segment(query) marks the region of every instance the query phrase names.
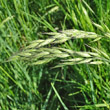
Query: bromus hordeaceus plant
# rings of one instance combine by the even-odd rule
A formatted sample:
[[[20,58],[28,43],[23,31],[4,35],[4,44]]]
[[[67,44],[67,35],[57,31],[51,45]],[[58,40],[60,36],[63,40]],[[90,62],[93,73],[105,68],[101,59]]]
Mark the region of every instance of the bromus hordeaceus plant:
[[[73,29],[69,30],[65,30],[60,32],[44,33],[49,35],[53,36],[45,40],[41,39],[33,41],[26,47],[20,52],[13,56],[9,58],[9,61],[16,59],[20,59],[31,62],[31,65],[38,65],[50,62],[51,61],[59,58],[60,60],[60,64],[59,62],[57,66],[54,67],[59,67],[67,65],[80,64],[84,63],[91,64],[101,64],[105,62],[108,62],[109,58],[109,56],[105,53],[97,49],[90,47],[94,52],[90,52],[76,51],[64,48],[63,48],[56,46],[50,46],[48,45],[55,44],[60,44],[65,42],[66,41],[71,39],[88,38],[94,39],[95,42],[98,38],[98,40],[104,36],[98,35],[97,34],[93,32],[88,32]]]

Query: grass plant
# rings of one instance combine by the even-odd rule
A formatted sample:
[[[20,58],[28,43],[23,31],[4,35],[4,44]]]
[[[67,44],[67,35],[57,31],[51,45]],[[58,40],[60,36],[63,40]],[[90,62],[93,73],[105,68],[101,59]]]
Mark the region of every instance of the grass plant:
[[[0,110],[66,110],[109,110],[110,108],[110,54],[109,55],[110,49],[109,45],[110,43],[110,4],[109,0],[61,0],[21,0],[0,0]]]

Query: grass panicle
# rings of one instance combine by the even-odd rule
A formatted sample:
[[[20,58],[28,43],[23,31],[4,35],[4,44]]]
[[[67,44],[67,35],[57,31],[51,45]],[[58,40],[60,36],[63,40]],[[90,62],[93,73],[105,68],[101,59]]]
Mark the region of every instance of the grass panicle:
[[[55,32],[51,33],[47,33],[45,34],[52,35],[50,38],[43,40],[38,40],[32,41],[32,43],[28,45],[28,46],[24,48],[24,50],[9,58],[9,61],[14,60],[12,59],[18,58],[26,61],[30,61],[31,63],[29,64],[34,65],[38,65],[45,64],[53,60],[60,58],[60,61],[58,62],[62,62],[58,65],[62,65],[64,66],[66,65],[81,64],[85,63],[90,64],[102,64],[103,62],[104,57],[109,59],[109,56],[105,53],[99,50],[95,49],[94,49],[91,47],[95,52],[83,52],[74,51],[69,49],[53,46],[51,47],[52,44],[60,44],[65,42],[66,41],[73,39],[73,38],[78,39],[90,38],[96,39],[103,36],[101,36],[96,34],[97,33],[91,32],[87,32],[78,30],[74,30],[70,29],[72,30],[65,30],[58,33]],[[66,60],[61,60],[64,59]],[[50,48],[49,46],[50,44]],[[47,46],[49,47],[46,47]]]

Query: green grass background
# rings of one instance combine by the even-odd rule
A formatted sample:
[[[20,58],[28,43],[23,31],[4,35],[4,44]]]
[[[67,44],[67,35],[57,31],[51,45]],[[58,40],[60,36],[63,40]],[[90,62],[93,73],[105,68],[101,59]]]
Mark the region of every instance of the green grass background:
[[[55,69],[51,69],[52,65],[58,61],[51,62],[48,64],[37,66],[30,66],[26,65],[24,61],[3,62],[7,60],[11,56],[15,53],[21,50],[30,42],[34,40],[41,39],[45,39],[49,37],[41,33],[48,32],[55,32],[60,30],[71,29],[76,29],[86,31],[94,32],[100,35],[104,35],[106,33],[110,33],[110,4],[110,0],[0,0],[0,110],[106,110],[110,109],[110,65],[103,64],[99,65],[91,65],[83,64],[77,65],[67,66],[60,68]],[[108,34],[109,36],[100,40],[96,42],[92,43],[90,39],[82,40],[84,39],[75,40],[71,40],[63,44],[65,47],[77,51],[87,51],[91,50],[84,44],[87,44],[95,48],[97,48],[105,52],[109,55],[110,49],[109,45],[110,43],[110,34]]]

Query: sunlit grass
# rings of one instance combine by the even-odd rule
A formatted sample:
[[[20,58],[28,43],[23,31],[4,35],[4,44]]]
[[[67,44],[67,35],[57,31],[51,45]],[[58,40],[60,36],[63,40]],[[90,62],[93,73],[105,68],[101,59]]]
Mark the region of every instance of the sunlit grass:
[[[13,0],[15,1],[9,0],[0,0],[0,109],[3,110],[55,110],[63,110],[61,109],[70,110],[76,110],[78,109],[83,110],[87,109],[88,110],[106,110],[110,109],[110,68],[109,61],[110,53],[109,55],[110,50],[109,46],[110,42],[110,8],[109,10],[110,4],[109,0],[104,1],[100,0],[62,0],[64,1],[56,0],[39,0],[41,1],[33,0]],[[14,59],[19,59],[10,62],[9,61]]]

